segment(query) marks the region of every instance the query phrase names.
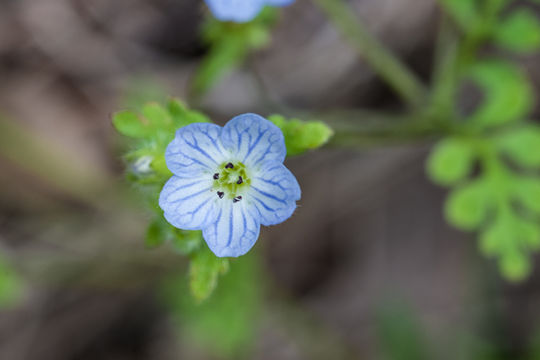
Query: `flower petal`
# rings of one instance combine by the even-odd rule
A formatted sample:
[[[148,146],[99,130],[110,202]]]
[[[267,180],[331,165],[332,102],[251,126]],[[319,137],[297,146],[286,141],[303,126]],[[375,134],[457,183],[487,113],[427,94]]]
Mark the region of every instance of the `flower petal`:
[[[249,211],[250,208],[245,201],[240,201],[236,203],[227,199],[221,205],[215,223],[203,229],[203,236],[209,247],[218,257],[237,257],[245,254],[253,247],[259,235],[260,229],[260,225],[256,215]]]
[[[224,126],[221,137],[223,146],[233,154],[235,154],[236,159],[248,166],[255,166],[266,161],[272,161],[283,162],[286,155],[286,149],[284,141],[284,137],[280,129],[271,122],[256,114],[243,114],[232,119]]]
[[[159,200],[159,205],[164,211],[164,215],[169,223],[178,228],[188,230],[200,230],[215,222],[217,211],[216,203],[219,198],[212,189],[212,179],[207,177],[191,178],[185,178],[176,176],[172,176],[167,182],[161,192]]]
[[[216,18],[222,21],[247,22],[255,18],[262,8],[264,4],[264,0],[205,0],[208,6]]]
[[[293,213],[296,208],[296,202],[301,198],[301,191],[298,182],[292,173],[282,164],[278,162],[267,162],[259,171],[252,176],[252,181],[247,200],[256,210],[260,216],[260,223],[266,226],[278,224],[289,218]]]
[[[214,170],[227,156],[226,152],[221,144],[220,136],[222,129],[218,125],[205,123],[195,123],[180,128],[176,133],[175,138],[168,146],[166,150],[165,157],[168,168],[176,175],[183,176],[197,176],[204,172],[209,172]]]

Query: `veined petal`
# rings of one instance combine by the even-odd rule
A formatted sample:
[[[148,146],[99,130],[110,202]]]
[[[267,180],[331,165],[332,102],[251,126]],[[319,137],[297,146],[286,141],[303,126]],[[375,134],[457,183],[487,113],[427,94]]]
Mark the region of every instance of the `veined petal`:
[[[265,0],[266,4],[272,6],[286,6],[294,2],[296,0]]]
[[[204,172],[211,172],[220,163],[226,158],[226,152],[221,144],[220,136],[222,128],[215,124],[201,123],[195,123],[180,128],[176,133],[175,138],[168,146],[166,150],[165,157],[168,168],[176,175],[190,177],[199,175]]]
[[[260,216],[260,221],[262,225],[274,225],[283,222],[291,216],[296,208],[296,202],[301,198],[301,191],[298,182],[292,173],[282,164],[278,162],[267,162],[253,175],[248,197],[246,198],[247,202],[254,207]]]
[[[264,0],[205,0],[208,6],[216,18],[222,21],[247,22],[255,18],[262,8],[264,4]]]
[[[218,257],[237,257],[243,255],[249,251],[255,243],[259,235],[260,229],[260,224],[257,218],[257,215],[250,211],[250,207],[243,200],[236,203],[226,200],[220,204],[220,206],[215,223],[203,229],[203,236],[209,247]]]
[[[205,176],[196,178],[188,178],[172,176],[165,185],[160,195],[159,202],[160,207],[164,210],[164,215],[168,222],[178,228],[186,230],[199,230],[204,228],[215,221],[217,212],[216,203],[219,199],[214,191],[212,191],[212,179]]]
[[[266,161],[272,161],[283,162],[286,155],[286,149],[284,141],[284,137],[280,129],[271,122],[256,114],[244,114],[236,117],[229,121],[224,127],[222,131],[221,138],[223,146],[239,160],[249,167],[256,167]]]

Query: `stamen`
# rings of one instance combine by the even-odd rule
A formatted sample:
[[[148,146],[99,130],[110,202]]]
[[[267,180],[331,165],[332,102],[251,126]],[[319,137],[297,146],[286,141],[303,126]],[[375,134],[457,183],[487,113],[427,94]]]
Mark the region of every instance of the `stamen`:
[[[230,168],[231,169],[235,168],[234,167],[234,165],[230,162],[226,164],[225,168],[228,169]]]
[[[220,179],[219,178],[219,174],[217,173],[216,173],[213,175],[213,179],[216,180]]]
[[[224,196],[224,192],[218,191],[217,194],[220,199],[222,199]]]
[[[237,184],[242,184],[243,182],[242,176],[239,176],[239,178],[237,182]]]
[[[242,200],[242,196],[238,196],[233,199],[233,203],[235,203],[241,200]]]

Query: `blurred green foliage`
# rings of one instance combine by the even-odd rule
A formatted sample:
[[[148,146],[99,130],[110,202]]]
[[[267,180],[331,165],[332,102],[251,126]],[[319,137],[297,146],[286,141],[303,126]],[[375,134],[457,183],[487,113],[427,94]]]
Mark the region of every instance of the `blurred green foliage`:
[[[170,308],[181,329],[189,339],[198,344],[202,348],[214,353],[221,358],[240,358],[250,351],[254,343],[261,310],[261,275],[258,266],[259,260],[254,252],[232,261],[231,268],[221,279],[212,297],[203,302],[189,295],[186,276],[174,276],[165,282],[163,288],[164,299]],[[202,255],[207,259],[201,259],[202,262],[208,261],[213,262],[210,256]],[[215,262],[207,265],[214,268]],[[208,271],[201,267],[198,271]],[[202,267],[207,267],[204,263],[200,263]],[[221,264],[216,266],[221,269]]]
[[[427,360],[432,358],[424,329],[417,316],[411,309],[402,303],[395,301],[383,301],[377,310],[377,325],[376,330],[379,343],[379,347],[384,360]]]
[[[462,0],[441,0],[442,4],[463,30],[457,65],[459,80],[473,82],[482,92],[484,98],[472,114],[462,114],[460,120],[453,123],[452,131],[435,146],[427,162],[427,171],[431,179],[440,185],[452,187],[445,206],[445,216],[450,223],[463,230],[477,230],[480,235],[480,249],[485,255],[497,257],[503,276],[516,282],[523,279],[531,272],[530,252],[540,249],[540,193],[540,179],[535,173],[540,167],[540,127],[526,121],[527,117],[534,107],[534,93],[527,76],[519,66],[499,58],[484,59],[475,55],[471,50],[471,44],[479,45],[491,42],[508,50],[519,52],[533,51],[540,49],[540,25],[535,15],[528,9],[513,10],[507,15],[501,15],[511,1],[497,0],[476,1]]]
[[[262,48],[269,44],[270,40],[270,31],[277,17],[277,9],[270,7],[266,7],[253,21],[244,23],[222,22],[211,16],[207,17],[202,30],[203,41],[209,46],[209,51],[207,55],[201,63],[193,79],[192,88],[193,95],[198,97],[204,94],[210,89],[229,71],[242,64],[251,52]]]

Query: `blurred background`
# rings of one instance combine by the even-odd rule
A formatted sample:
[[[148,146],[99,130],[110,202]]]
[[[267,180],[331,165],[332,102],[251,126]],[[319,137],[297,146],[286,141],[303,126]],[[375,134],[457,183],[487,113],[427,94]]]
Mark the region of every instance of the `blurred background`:
[[[8,290],[17,298],[0,311],[0,360],[248,359],[372,359],[405,360],[440,359],[540,359],[540,275],[538,269],[523,283],[511,284],[500,277],[495,261],[480,256],[474,236],[451,228],[441,213],[446,191],[427,181],[423,166],[430,147],[429,140],[405,145],[372,144],[355,149],[342,149],[332,146],[286,160],[298,180],[304,192],[296,214],[284,224],[264,229],[252,255],[243,260],[232,261],[229,280],[235,296],[221,295],[221,289],[202,307],[186,304],[186,259],[167,246],[148,250],[143,239],[150,216],[124,177],[123,142],[111,126],[111,114],[140,99],[151,100],[169,95],[186,99],[192,75],[209,50],[198,34],[206,12],[202,0],[1,0],[0,9],[0,259],[11,266]],[[348,109],[399,110],[399,100],[310,1],[301,0],[281,11],[269,46],[250,55],[244,65],[229,73],[199,101],[198,107],[220,125],[238,113],[255,112],[264,115],[294,111],[313,113]],[[355,0],[350,2],[371,32],[396,53],[427,83],[431,74],[440,9],[434,0]],[[517,58],[537,87],[540,81],[540,55]],[[213,304],[227,298],[228,304]]]

